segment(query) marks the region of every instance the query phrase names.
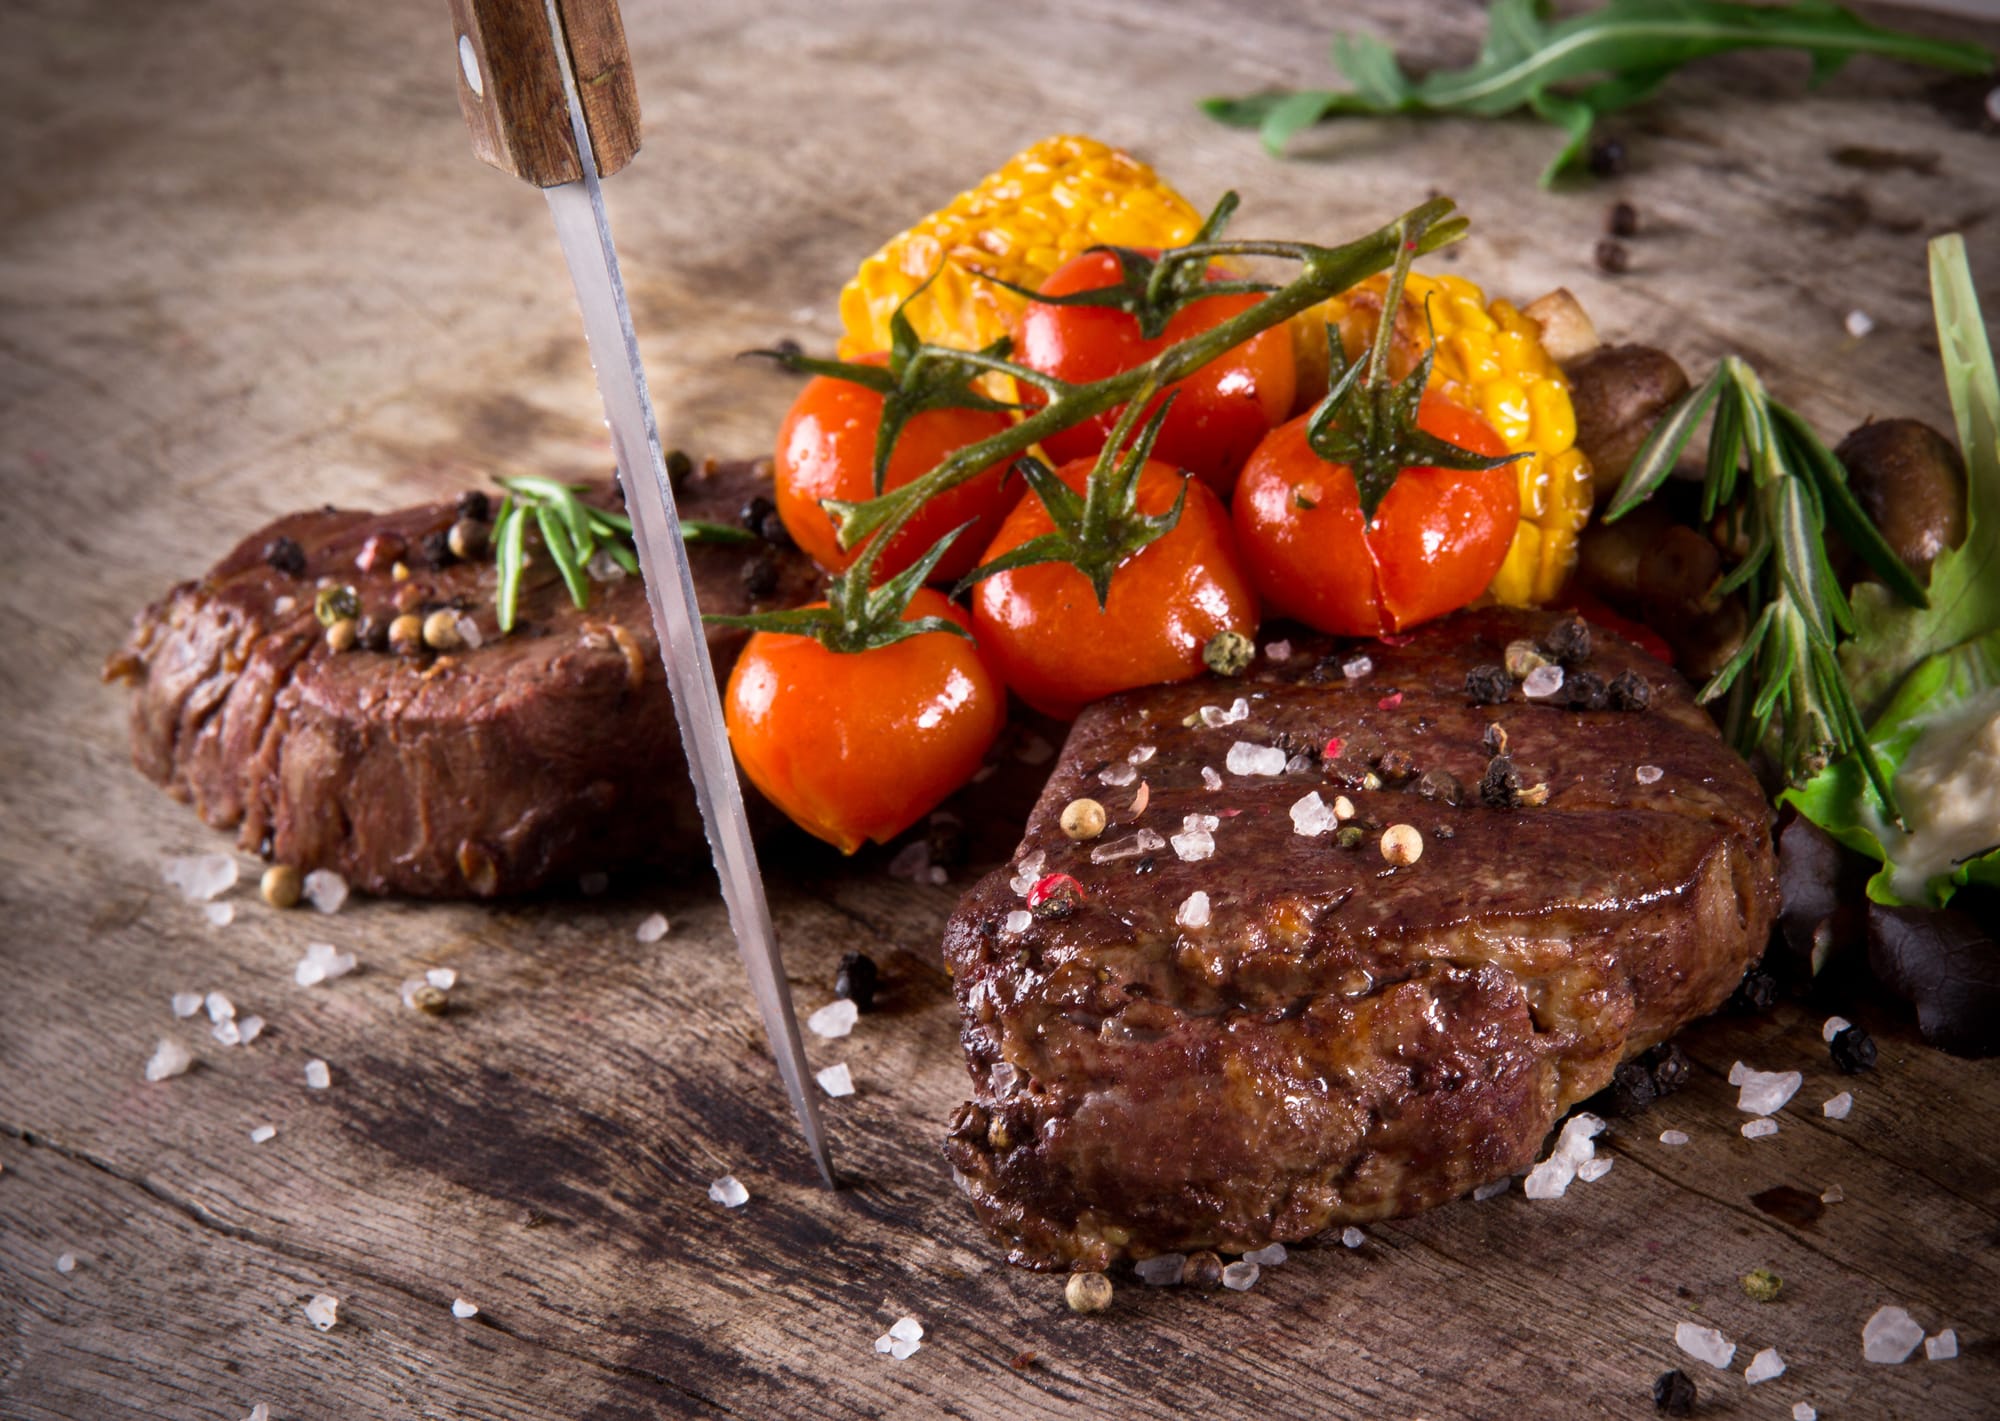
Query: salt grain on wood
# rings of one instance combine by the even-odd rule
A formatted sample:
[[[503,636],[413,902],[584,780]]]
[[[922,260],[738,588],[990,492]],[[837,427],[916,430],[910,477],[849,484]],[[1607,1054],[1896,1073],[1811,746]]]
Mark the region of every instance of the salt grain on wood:
[[[249,1133],[249,1137],[253,1144],[265,1143],[274,1137],[278,1130],[273,1126],[266,1124],[253,1128]]]
[[[708,1194],[711,1200],[731,1209],[740,1207],[747,1203],[750,1196],[746,1188],[732,1175],[725,1175],[710,1184]]]
[[[1241,1291],[1247,1290],[1255,1284],[1261,1272],[1259,1265],[1246,1259],[1229,1263],[1222,1269],[1221,1280],[1224,1287],[1232,1290]]]
[[[807,1027],[821,1038],[832,1039],[848,1036],[858,1019],[858,1008],[852,999],[840,998],[817,1010],[808,1017]]]
[[[330,943],[314,942],[307,945],[305,955],[295,967],[294,980],[298,985],[308,987],[324,982],[335,980],[352,972],[358,964],[355,955],[349,952],[342,952]]]
[[[1182,1278],[1186,1255],[1178,1253],[1168,1253],[1140,1260],[1135,1265],[1135,1272],[1149,1286],[1170,1286],[1179,1284]]]
[[[228,926],[233,923],[236,911],[234,903],[209,903],[204,905],[204,914],[211,925],[218,927]]]
[[[221,854],[204,854],[170,858],[162,866],[163,880],[191,902],[205,902],[218,896],[234,886],[238,879],[238,867],[234,857]]]
[[[454,1299],[451,1308],[454,1317],[464,1320],[470,1319],[478,1315],[479,1307],[464,1298],[460,1297]]]
[[[339,873],[321,868],[306,874],[302,886],[302,894],[322,914],[338,913],[349,895],[348,883]]]
[[[1733,1086],[1741,1085],[1750,1073],[1750,1068],[1741,1059],[1733,1062],[1727,1077],[1728,1083]]]
[[[1927,1339],[1924,1344],[1926,1357],[1929,1361],[1949,1360],[1958,1356],[1958,1343],[1954,1329],[1946,1329]]]
[[[1756,1353],[1744,1373],[1747,1384],[1756,1385],[1782,1375],[1786,1369],[1786,1364],[1774,1348],[1765,1348]]]
[[[325,1061],[315,1058],[307,1062],[304,1071],[306,1085],[311,1089],[320,1090],[330,1087],[330,1069]]]
[[[1673,1147],[1683,1146],[1689,1143],[1690,1138],[1684,1131],[1672,1129],[1661,1132],[1659,1139],[1662,1144]]]
[[[1663,771],[1659,766],[1648,764],[1643,764],[1636,767],[1634,774],[1637,782],[1643,785],[1651,785],[1659,782],[1663,777]]]
[[[219,991],[210,991],[205,999],[205,1005],[210,1021],[218,1023],[235,1017],[237,1011],[230,999]]]
[[[1577,1167],[1577,1178],[1587,1183],[1600,1179],[1612,1169],[1614,1160],[1606,1156],[1594,1156]]]
[[[431,986],[441,991],[450,991],[455,985],[458,977],[454,968],[429,968],[425,974],[425,981]]]
[[[1261,1267],[1282,1265],[1288,1258],[1288,1252],[1283,1243],[1274,1243],[1263,1248],[1245,1253],[1242,1260]]]
[[[1923,1330],[1904,1308],[1890,1305],[1879,1308],[1868,1320],[1863,1328],[1864,1358],[1871,1363],[1899,1364],[1907,1360],[1924,1338]]]
[[[1784,1072],[1765,1072],[1746,1069],[1739,1084],[1738,1110],[1765,1117],[1782,1108],[1803,1084],[1802,1074],[1796,1071]]]
[[[1745,1122],[1740,1128],[1740,1133],[1747,1139],[1763,1138],[1778,1133],[1780,1127],[1776,1121],[1764,1116]]]
[[[1358,1249],[1365,1243],[1366,1237],[1362,1230],[1357,1227],[1351,1225],[1344,1228],[1341,1237],[1342,1243],[1350,1249]]]
[[[1828,1017],[1823,1024],[1821,1033],[1823,1041],[1830,1044],[1840,1032],[1847,1029],[1852,1023],[1847,1019],[1841,1016],[1836,1015]]]
[[[1484,1202],[1505,1193],[1511,1186],[1511,1177],[1503,1177],[1475,1188],[1472,1194],[1473,1199],[1478,1202]]]
[[[72,1273],[77,1265],[77,1259],[75,1254],[71,1252],[64,1252],[56,1258],[54,1266],[59,1273],[66,1274]]]
[[[1824,1116],[1833,1119],[1847,1119],[1852,1109],[1853,1098],[1850,1092],[1843,1091],[1823,1102],[1822,1111]]]
[[[1728,1369],[1736,1352],[1736,1346],[1725,1338],[1717,1329],[1702,1327],[1695,1323],[1685,1321],[1678,1324],[1675,1334],[1676,1345],[1682,1351],[1719,1369]]]
[[[816,1079],[828,1097],[839,1098],[851,1096],[855,1091],[849,1066],[845,1063],[840,1063],[824,1069],[816,1073]]]
[[[315,1328],[322,1332],[326,1332],[336,1325],[339,1301],[334,1295],[322,1293],[314,1296],[305,1306],[304,1311]]]
[[[235,1020],[226,1020],[215,1024],[211,1028],[211,1035],[221,1044],[227,1047],[237,1045],[241,1039],[241,1028]]]
[[[1821,1202],[1828,1205],[1844,1202],[1845,1197],[1844,1192],[1839,1185],[1831,1185],[1821,1195]]]
[[[270,1413],[268,1404],[260,1402],[253,1406],[245,1421],[270,1421]],[[279,599],[286,602],[291,599]]]
[[[1817,1421],[1817,1411],[1807,1402],[1797,1402],[1792,1409],[1793,1421]]]
[[[663,914],[655,912],[642,919],[637,927],[635,935],[638,941],[648,944],[658,942],[666,936],[669,930],[669,922]]]
[[[150,1082],[157,1082],[183,1074],[189,1069],[192,1059],[187,1049],[177,1041],[161,1038],[145,1069],[145,1079]]]
[[[171,1000],[173,1015],[177,1018],[185,1019],[194,1015],[202,1009],[204,998],[201,993],[184,992],[174,994]]]

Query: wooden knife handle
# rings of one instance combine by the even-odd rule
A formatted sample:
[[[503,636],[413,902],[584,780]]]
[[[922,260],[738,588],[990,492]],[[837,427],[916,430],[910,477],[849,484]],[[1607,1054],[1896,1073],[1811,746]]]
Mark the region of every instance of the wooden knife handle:
[[[479,158],[542,188],[579,180],[582,176],[544,0],[449,0],[455,31],[459,99]],[[598,173],[607,177],[622,168],[641,145],[640,115],[629,55],[616,0],[557,0]]]

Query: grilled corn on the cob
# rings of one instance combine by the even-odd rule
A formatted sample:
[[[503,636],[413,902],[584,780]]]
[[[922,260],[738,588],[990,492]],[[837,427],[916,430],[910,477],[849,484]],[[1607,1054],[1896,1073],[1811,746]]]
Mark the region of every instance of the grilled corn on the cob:
[[[906,311],[921,338],[961,348],[978,348],[1008,332],[1023,300],[983,277],[992,275],[1033,290],[1066,260],[1095,245],[1167,247],[1188,243],[1200,228],[1201,217],[1145,163],[1086,136],[1062,135],[1039,142],[868,257],[840,295],[843,359],[888,347],[890,315],[936,271],[937,277]]]
[[[1506,605],[1537,605],[1555,598],[1576,561],[1577,537],[1590,516],[1593,500],[1592,472],[1587,458],[1576,445],[1576,423],[1567,379],[1542,344],[1538,324],[1505,300],[1488,301],[1479,287],[1459,276],[1412,273],[1407,279],[1402,310],[1397,313],[1392,374],[1407,373],[1435,336],[1436,350],[1430,386],[1485,417],[1511,451],[1528,453],[1515,464],[1522,515],[1509,553],[1488,591]],[[1302,358],[1325,362],[1323,322],[1337,325],[1348,359],[1362,358],[1376,332],[1387,278],[1381,275],[1301,316],[1298,345]],[[1311,388],[1325,389],[1323,372]]]

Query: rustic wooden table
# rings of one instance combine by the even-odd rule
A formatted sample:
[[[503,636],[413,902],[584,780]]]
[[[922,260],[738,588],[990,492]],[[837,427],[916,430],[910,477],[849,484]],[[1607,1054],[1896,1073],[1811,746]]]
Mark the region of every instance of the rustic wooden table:
[[[135,609],[279,511],[321,501],[384,506],[448,492],[498,470],[600,471],[609,463],[574,309],[541,202],[472,160],[457,110],[445,7],[29,0],[0,48],[0,599],[0,1412],[10,1417],[297,1417],[1068,1416],[1640,1417],[1659,1371],[1687,1365],[1712,1416],[1964,1417],[2000,1415],[2000,1069],[1927,1051],[1895,1012],[1854,1005],[1884,1046],[1875,1074],[1839,1079],[1804,1006],[1694,1028],[1695,1085],[1611,1134],[1612,1173],[1549,1204],[1510,1194],[1370,1230],[1361,1248],[1305,1248],[1243,1295],[1121,1287],[1105,1318],[1067,1314],[1057,1281],[1006,1267],[953,1191],[937,1145],[964,1083],[936,938],[957,890],[892,880],[880,852],[846,865],[790,842],[767,865],[800,1007],[823,1004],[839,952],[864,947],[885,965],[884,1009],[812,1058],[851,1064],[858,1094],[825,1106],[845,1188],[823,1192],[799,1147],[710,889],[626,884],[608,896],[493,908],[354,901],[337,917],[267,910],[246,879],[224,928],[161,885],[163,856],[227,846],[128,767],[121,695],[96,677]],[[1609,184],[1546,194],[1533,186],[1551,136],[1534,123],[1361,123],[1309,136],[1283,165],[1194,113],[1199,95],[1318,80],[1335,26],[1371,27],[1422,57],[1462,57],[1481,27],[1475,5],[1149,4],[632,3],[626,14],[651,141],[610,194],[668,438],[716,454],[765,450],[790,387],[732,353],[788,335],[829,347],[836,290],[861,254],[1034,138],[1082,129],[1150,156],[1198,203],[1240,186],[1247,232],[1347,234],[1443,188],[1476,219],[1457,267],[1522,300],[1568,283],[1614,336],[1665,344],[1693,366],[1740,349],[1825,429],[1892,412],[1945,418],[1927,310],[1923,236],[1963,228],[1991,310],[2000,312],[2000,176],[1981,87],[1865,61],[1811,97],[1793,58],[1718,60],[1622,124],[1632,169]],[[1776,1138],[1744,1141],[1724,1074],[1735,1057],[1807,1077]],[[1961,1338],[1957,1361],[1864,1365],[1861,1322],[1887,1302]],[[170,993],[214,988],[271,1024],[256,1044],[227,1050],[168,1011]],[[1613,280],[1589,265],[1606,202],[1622,196],[1642,214],[1630,272]],[[289,970],[312,939],[352,949],[363,969],[327,987],[297,988]],[[1734,1374],[1677,1355],[1674,1326],[1692,1318],[1741,1343]],[[444,1020],[406,1010],[397,984],[424,965],[461,974]],[[161,1085],[141,1075],[159,1037],[192,1045],[197,1068]],[[923,1350],[898,1363],[871,1344],[901,1314],[924,1322]],[[1786,1279],[1778,1303],[1751,1303],[1736,1280],[1761,1265]],[[1769,1345],[1790,1371],[1750,1390],[1741,1363]],[[752,1194],[740,1211],[710,1203],[708,1182],[732,1171]],[[320,1291],[341,1299],[339,1326],[315,1332],[302,1305]],[[2000,42],[2000,26],[1930,18],[1921,27]],[[648,947],[633,928],[658,909],[674,930]],[[1857,1105],[1837,1124],[1817,1107],[1842,1087]],[[331,1089],[305,1088],[307,1058],[331,1062]]]

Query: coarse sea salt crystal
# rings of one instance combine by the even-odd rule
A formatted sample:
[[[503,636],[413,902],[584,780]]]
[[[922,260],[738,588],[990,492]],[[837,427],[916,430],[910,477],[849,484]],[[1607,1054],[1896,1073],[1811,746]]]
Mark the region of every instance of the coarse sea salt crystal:
[[[654,912],[642,919],[634,932],[638,941],[649,944],[658,942],[666,936],[669,930],[669,922],[663,914]]]
[[[888,1330],[888,1335],[895,1340],[912,1342],[921,1340],[925,1334],[925,1330],[917,1319],[909,1315],[897,1320]]]
[[[191,992],[175,993],[171,1000],[173,1015],[177,1018],[185,1019],[194,1015],[202,1009],[204,1002],[203,994]]]
[[[1682,1351],[1719,1369],[1726,1369],[1730,1366],[1737,1348],[1716,1329],[1703,1327],[1695,1323],[1685,1321],[1678,1324],[1675,1334],[1676,1345]]]
[[[161,868],[164,881],[192,902],[207,902],[236,885],[239,875],[238,865],[233,857],[221,854],[201,854],[167,859]]]
[[[1018,1072],[1014,1066],[1006,1062],[1000,1062],[995,1065],[990,1074],[991,1085],[996,1097],[1004,1100],[1012,1097],[1018,1088]]]
[[[204,1004],[210,1020],[215,1023],[234,1018],[236,1010],[230,999],[220,991],[212,991],[206,995]]]
[[[471,650],[478,650],[483,644],[483,634],[474,619],[462,613],[456,620],[455,627],[466,647]]]
[[[304,1311],[314,1327],[321,1332],[326,1332],[336,1325],[339,1301],[334,1295],[322,1293],[314,1296],[305,1306]]]
[[[236,1023],[238,1028],[239,1044],[249,1045],[261,1034],[265,1027],[265,1022],[261,1017],[253,1014],[242,1018]]]
[[[847,1036],[852,1030],[858,1018],[858,1008],[852,999],[840,998],[813,1012],[807,1020],[808,1028],[822,1038],[833,1039]]]
[[[211,1035],[223,1046],[235,1046],[241,1041],[241,1028],[236,1020],[226,1020],[215,1024],[211,1028]]]
[[[1342,673],[1345,678],[1351,680],[1359,679],[1372,673],[1375,667],[1371,657],[1364,655],[1358,655],[1342,663]]]
[[[1281,1243],[1274,1243],[1263,1248],[1242,1254],[1244,1261],[1262,1267],[1281,1265],[1288,1260],[1287,1248]]]
[[[1296,834],[1309,837],[1321,836],[1336,826],[1337,818],[1334,808],[1326,803],[1316,790],[1292,803],[1289,812]]]
[[[1511,1186],[1511,1177],[1503,1177],[1477,1187],[1471,1195],[1476,1202],[1484,1202],[1505,1193]]]
[[[1010,880],[1010,888],[1018,895],[1025,896],[1034,886],[1042,874],[1046,861],[1046,851],[1037,848],[1016,864],[1016,876]]]
[[[1871,1363],[1899,1364],[1907,1360],[1924,1338],[1923,1330],[1904,1308],[1892,1305],[1879,1308],[1868,1320],[1863,1328],[1864,1358]]]
[[[1186,1256],[1177,1252],[1155,1256],[1138,1261],[1135,1265],[1135,1272],[1149,1286],[1167,1286],[1179,1284],[1182,1279]]]
[[[1859,339],[1868,335],[1876,328],[1873,319],[1860,309],[1849,310],[1844,319],[1844,328],[1850,336]]]
[[[305,875],[302,885],[302,894],[322,914],[338,913],[349,895],[348,883],[339,873],[319,868]]]
[[[731,1209],[737,1208],[746,1204],[750,1196],[744,1185],[733,1175],[724,1175],[711,1183],[707,1193],[711,1200]]]
[[[1947,1328],[1926,1340],[1924,1345],[1927,1360],[1934,1361],[1948,1360],[1957,1357],[1959,1349],[1955,1330]]]
[[[1741,1085],[1750,1073],[1750,1068],[1743,1062],[1738,1060],[1732,1063],[1727,1079],[1730,1085]]]
[[[1689,1143],[1690,1137],[1684,1132],[1673,1128],[1660,1133],[1659,1139],[1662,1144],[1673,1147],[1683,1146]]]
[[[253,1128],[249,1133],[249,1137],[253,1144],[259,1144],[264,1143],[275,1137],[277,1131],[274,1126],[266,1124]]]
[[[1524,696],[1533,699],[1544,699],[1552,696],[1561,690],[1564,682],[1564,670],[1560,665],[1550,664],[1536,667],[1524,678],[1522,685]]]
[[[1366,1240],[1366,1236],[1360,1228],[1350,1225],[1343,1229],[1341,1240],[1344,1245],[1350,1249],[1359,1249]]]
[[[1795,1404],[1792,1409],[1793,1421],[1818,1421],[1817,1411],[1808,1403],[1802,1401]]]
[[[839,1063],[816,1072],[816,1080],[829,1097],[839,1098],[853,1095],[855,1090],[849,1066],[845,1063]]]
[[[1604,1129],[1604,1120],[1588,1112],[1580,1112],[1566,1121],[1550,1155],[1531,1169],[1524,1184],[1524,1192],[1531,1200],[1561,1197],[1575,1177],[1580,1166],[1595,1155],[1594,1137]]]
[[[1281,663],[1288,661],[1292,655],[1292,643],[1288,640],[1279,640],[1268,643],[1263,650],[1268,660]]]
[[[1595,1182],[1610,1171],[1614,1163],[1612,1158],[1605,1156],[1594,1156],[1577,1167],[1577,1178],[1585,1182]]]
[[[1238,1291],[1249,1290],[1256,1282],[1261,1272],[1259,1265],[1246,1259],[1229,1263],[1222,1268],[1221,1279],[1222,1285],[1226,1288]]]
[[[1201,774],[1205,789],[1211,791],[1220,790],[1224,784],[1222,776],[1210,766],[1202,766]]]
[[[323,982],[335,980],[352,972],[358,964],[354,954],[340,951],[332,944],[322,942],[308,943],[305,955],[295,968],[294,978],[297,985],[309,987]]]
[[[1189,928],[1206,927],[1210,921],[1211,910],[1209,897],[1205,891],[1195,890],[1179,905],[1175,919],[1177,925]]]
[[[1849,1028],[1852,1023],[1842,1016],[1835,1015],[1827,1018],[1822,1027],[1821,1033],[1823,1041],[1830,1044],[1840,1032]]]
[[[1825,1117],[1835,1119],[1846,1119],[1852,1111],[1853,1098],[1850,1092],[1843,1091],[1823,1102],[1822,1112]]]
[[[888,1354],[895,1341],[886,1332],[875,1339],[874,1350],[879,1354]]]
[[[203,906],[204,915],[210,924],[217,927],[227,926],[233,923],[236,911],[234,904],[210,902]]]
[[[267,1403],[259,1402],[253,1406],[245,1421],[270,1421],[270,1411]]]
[[[1755,1385],[1782,1375],[1786,1369],[1786,1364],[1775,1348],[1765,1348],[1756,1353],[1746,1369],[1744,1378],[1748,1384]]]
[[[71,1252],[64,1252],[56,1258],[54,1266],[59,1273],[68,1274],[74,1271],[77,1265],[77,1259],[75,1254]]]
[[[1765,1117],[1782,1108],[1802,1086],[1803,1078],[1800,1072],[1766,1072],[1747,1070],[1739,1085],[1738,1110]]]
[[[1780,1128],[1777,1122],[1767,1117],[1760,1117],[1746,1122],[1740,1128],[1740,1133],[1747,1139],[1763,1138],[1778,1133]]]
[[[887,1353],[894,1359],[899,1361],[905,1360],[921,1348],[921,1342],[914,1339],[893,1339]]]
[[[1127,760],[1134,765],[1142,765],[1152,760],[1157,755],[1157,747],[1149,744],[1143,744],[1136,747],[1128,753]]]
[[[1636,767],[1634,772],[1637,782],[1644,785],[1651,785],[1660,781],[1663,776],[1663,771],[1659,766],[1648,764],[1643,764]]]
[[[1100,782],[1108,786],[1117,787],[1129,786],[1137,781],[1139,771],[1132,763],[1120,761],[1111,763],[1100,770],[1097,777]]]
[[[455,986],[458,977],[455,969],[447,967],[427,969],[424,977],[428,985],[441,991],[448,991]]]
[[[479,1312],[478,1306],[464,1298],[460,1297],[454,1299],[451,1308],[454,1317],[464,1320],[477,1316]]]
[[[189,1069],[192,1059],[186,1047],[177,1041],[161,1038],[145,1069],[145,1079],[150,1082],[157,1082],[183,1074]]]
[[[331,1084],[330,1069],[325,1061],[315,1058],[307,1062],[304,1071],[305,1081],[308,1088],[319,1090],[327,1089]]]
[[[1284,750],[1276,747],[1259,746],[1248,742],[1237,741],[1232,744],[1225,759],[1225,767],[1230,773],[1242,776],[1276,776],[1283,772],[1288,756]]]
[[[1822,1203],[1830,1205],[1845,1201],[1844,1190],[1837,1184],[1829,1187],[1820,1195]]]
[[[1211,705],[1203,705],[1198,713],[1203,724],[1211,729],[1247,720],[1251,709],[1247,698],[1238,697],[1228,709]]]
[[[1093,845],[1089,857],[1092,864],[1102,864],[1139,856],[1166,847],[1166,839],[1155,831],[1141,828],[1137,833],[1121,840]]]
[[[1027,910],[1016,909],[1009,912],[1003,921],[1003,930],[1010,935],[1016,935],[1026,931],[1032,925],[1033,917]]]
[[[1198,862],[1212,857],[1215,851],[1213,832],[1220,822],[1217,816],[1195,814],[1184,817],[1182,832],[1171,837],[1170,842],[1177,857],[1184,862]]]

